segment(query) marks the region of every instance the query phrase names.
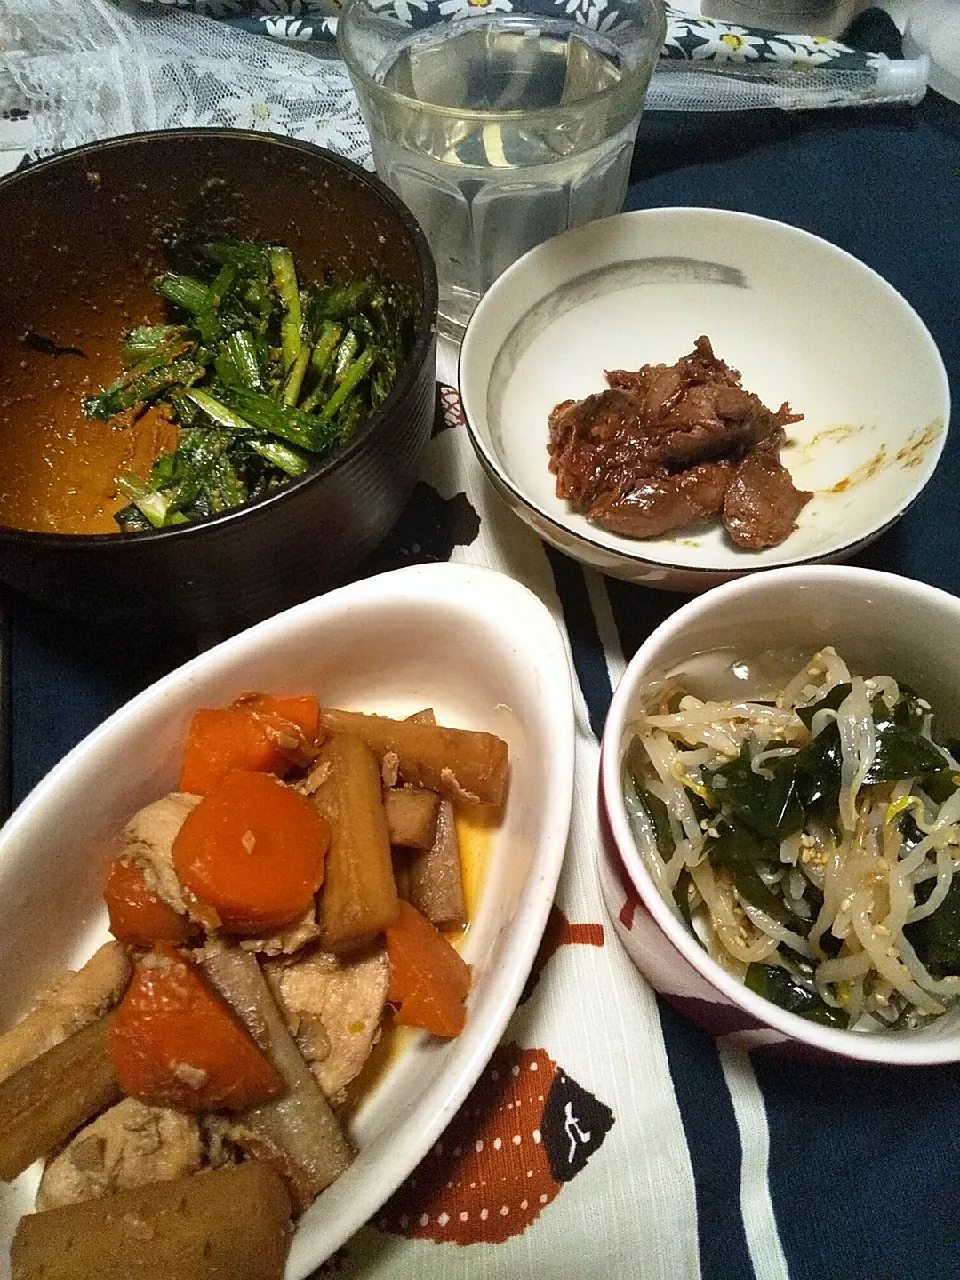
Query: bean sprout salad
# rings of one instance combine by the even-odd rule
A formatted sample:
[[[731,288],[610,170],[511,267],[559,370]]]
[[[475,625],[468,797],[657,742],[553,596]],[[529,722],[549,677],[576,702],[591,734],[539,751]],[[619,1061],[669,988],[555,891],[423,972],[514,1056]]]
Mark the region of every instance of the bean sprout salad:
[[[625,758],[624,794],[638,844],[657,887],[718,963],[779,1007],[830,1026],[863,1031],[915,1027],[944,1012],[960,994],[960,755],[960,741],[936,737],[931,705],[890,675],[863,676],[852,671],[831,646],[804,664],[773,699],[711,701],[695,697],[677,677],[663,683],[632,727],[634,735]]]

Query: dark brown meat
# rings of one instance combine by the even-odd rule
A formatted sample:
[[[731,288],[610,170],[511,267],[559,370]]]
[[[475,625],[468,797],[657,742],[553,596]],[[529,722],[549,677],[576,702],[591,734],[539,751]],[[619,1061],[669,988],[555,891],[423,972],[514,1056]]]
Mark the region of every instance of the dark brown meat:
[[[573,501],[578,507],[590,504],[599,494],[616,487],[623,473],[651,474],[656,468],[657,462],[644,463],[644,435],[641,419],[643,407],[641,399],[631,392],[614,388],[587,397],[581,401],[566,401],[556,406],[549,416],[549,439],[550,469],[557,475],[556,496]]]
[[[605,528],[624,536],[636,538],[651,538],[719,515],[723,507],[725,494],[734,465],[727,462],[702,464],[675,475],[641,479],[634,489],[620,495],[604,495],[590,508],[589,517]]]
[[[776,462],[785,424],[799,420],[785,402],[775,413],[740,385],[740,374],[715,356],[707,336],[699,337],[692,352],[672,365],[647,365],[636,371],[616,370],[606,373],[609,389],[578,401],[568,400],[557,405],[549,416],[549,466],[556,476],[556,494],[606,528],[630,537],[652,537],[720,513],[731,468],[759,448]],[[774,471],[760,468],[765,480],[753,484],[769,483]],[[706,464],[726,463],[719,473]],[[675,482],[693,471],[698,473],[683,483]]]
[[[759,448],[751,452],[738,466],[727,488],[723,504],[723,518],[728,534],[738,546],[752,551],[778,545],[796,528],[796,517],[813,495],[795,488],[789,473],[782,465],[776,453]]]

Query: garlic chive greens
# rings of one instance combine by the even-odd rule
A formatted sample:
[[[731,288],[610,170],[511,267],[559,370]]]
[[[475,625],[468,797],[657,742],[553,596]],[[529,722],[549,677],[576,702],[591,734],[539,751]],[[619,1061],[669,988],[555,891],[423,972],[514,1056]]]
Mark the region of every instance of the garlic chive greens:
[[[87,418],[109,421],[119,414],[160,404],[179,429],[176,448],[159,456],[146,479],[126,471],[117,478],[117,488],[130,502],[115,515],[121,530],[129,532],[179,525],[268,495],[347,441],[390,393],[412,344],[417,305],[413,293],[404,286],[373,277],[322,286],[302,283],[289,248],[220,237],[203,242],[190,253],[190,272],[169,271],[152,282],[155,290],[169,305],[170,323],[138,326],[125,335],[122,348],[123,373],[112,385],[82,402]]]
[[[931,705],[889,675],[855,675],[831,647],[823,649],[773,697],[714,702],[691,695],[682,675],[661,687],[633,726],[635,734],[624,763],[625,798],[641,853],[659,890],[718,963],[777,1006],[829,1026],[864,1031],[917,1026],[946,1011],[960,993],[960,742],[936,736]]]

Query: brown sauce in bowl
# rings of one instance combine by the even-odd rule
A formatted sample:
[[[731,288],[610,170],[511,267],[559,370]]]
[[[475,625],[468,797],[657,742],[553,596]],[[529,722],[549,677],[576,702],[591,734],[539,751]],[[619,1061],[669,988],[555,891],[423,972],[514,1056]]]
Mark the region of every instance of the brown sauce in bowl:
[[[131,414],[110,423],[85,419],[79,404],[70,405],[54,396],[38,395],[29,409],[21,402],[18,412],[4,413],[0,422],[0,524],[25,530],[77,534],[119,533],[113,514],[129,501],[116,490],[116,476],[127,469],[145,478],[158,454],[175,446],[177,427],[158,409],[150,409],[134,421]]]

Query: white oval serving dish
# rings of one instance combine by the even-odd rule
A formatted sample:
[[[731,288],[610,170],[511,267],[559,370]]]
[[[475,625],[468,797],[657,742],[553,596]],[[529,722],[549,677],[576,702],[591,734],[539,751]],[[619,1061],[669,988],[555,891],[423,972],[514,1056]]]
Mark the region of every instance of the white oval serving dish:
[[[198,656],[135,698],[80,743],[31,793],[0,832],[0,894],[5,926],[0,937],[0,1027],[9,1025],[39,990],[65,968],[78,966],[108,935],[100,893],[103,869],[125,823],[139,807],[175,788],[189,716],[200,705],[224,705],[243,691],[315,692],[329,705],[403,716],[430,705],[445,724],[495,732],[509,742],[510,788],[463,953],[474,968],[467,1027],[458,1039],[441,1042],[420,1032],[360,1108],[350,1129],[360,1151],[353,1165],[300,1219],[289,1257],[286,1280],[302,1280],[373,1214],[432,1146],[479,1076],[512,1013],[532,964],[553,897],[567,838],[573,785],[574,737],[570,674],[565,642],[545,605],[512,579],[476,566],[438,564],[411,567],[348,585],[279,615]],[[33,1208],[34,1170],[0,1192],[0,1278],[9,1276],[9,1246],[18,1218]]]

